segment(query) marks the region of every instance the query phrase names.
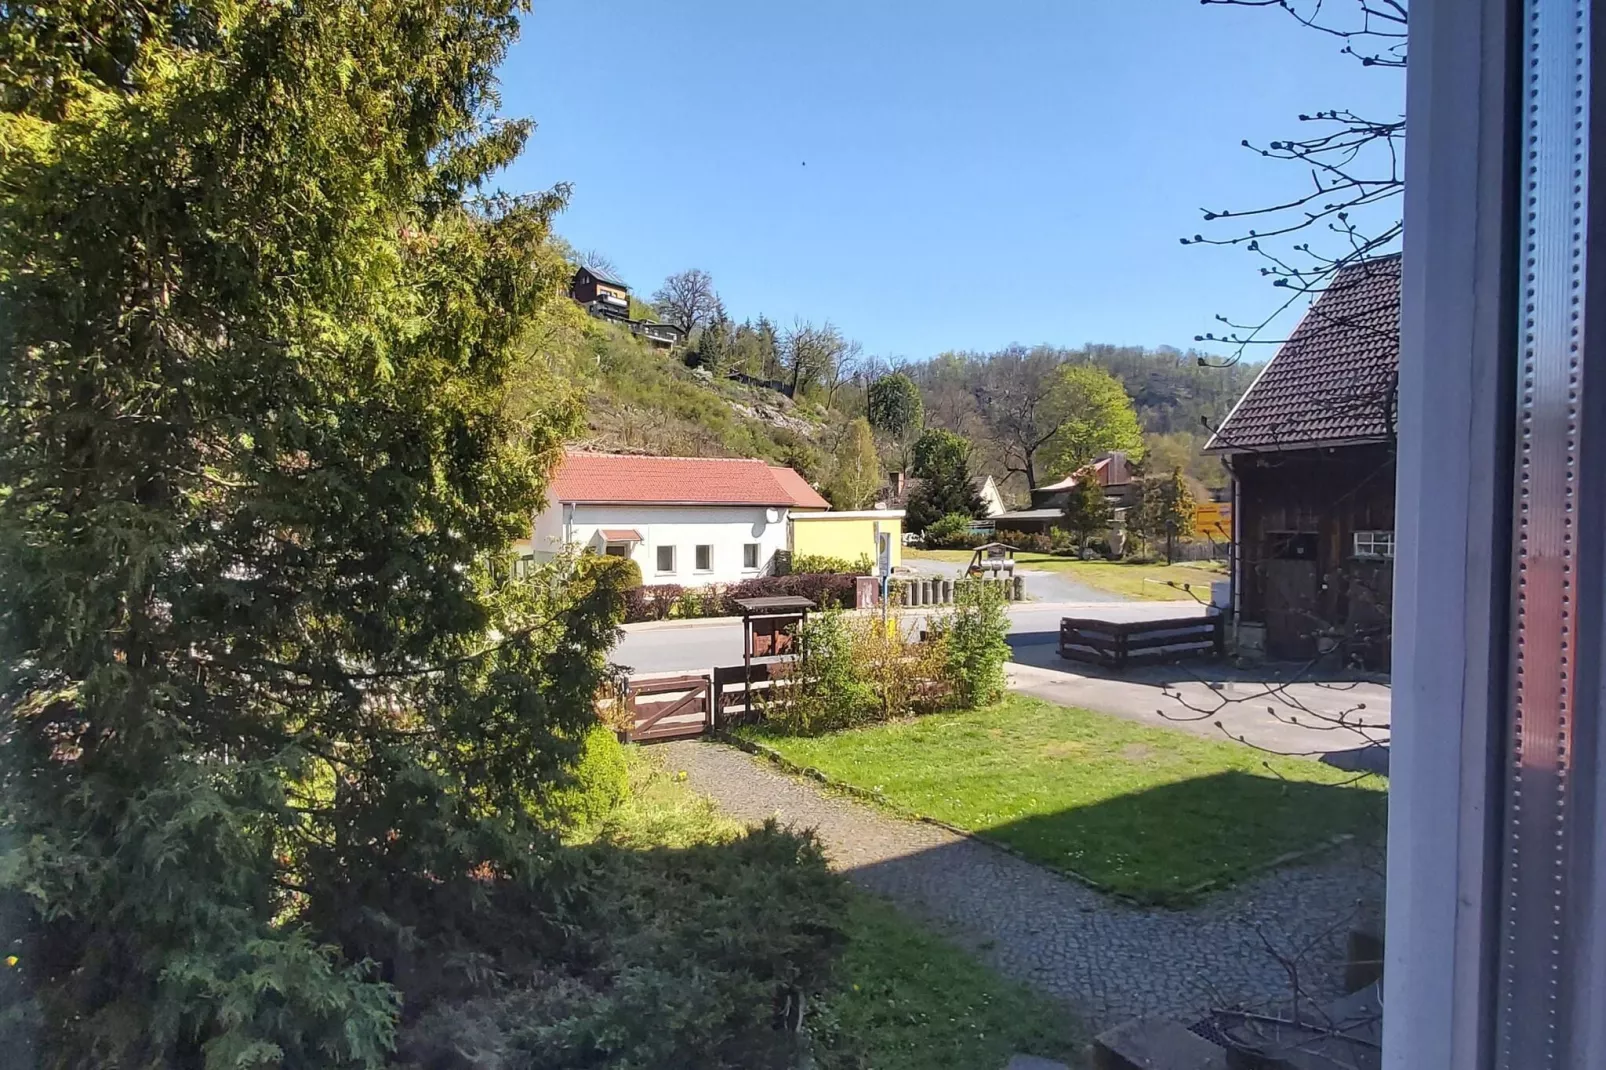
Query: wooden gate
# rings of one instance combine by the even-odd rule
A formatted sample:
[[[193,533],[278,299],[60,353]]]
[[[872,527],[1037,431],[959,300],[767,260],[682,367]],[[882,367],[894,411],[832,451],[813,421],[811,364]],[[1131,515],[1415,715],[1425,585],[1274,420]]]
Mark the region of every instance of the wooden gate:
[[[626,743],[699,736],[707,732],[712,725],[711,681],[707,675],[694,674],[677,676],[630,680],[627,691],[627,700],[631,715],[631,726],[625,733]]]

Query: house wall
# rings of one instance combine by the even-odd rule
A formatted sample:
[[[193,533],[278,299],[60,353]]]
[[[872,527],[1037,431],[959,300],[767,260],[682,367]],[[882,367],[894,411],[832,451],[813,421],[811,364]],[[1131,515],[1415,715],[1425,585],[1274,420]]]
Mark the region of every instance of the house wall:
[[[1392,562],[1356,558],[1353,535],[1358,531],[1394,531],[1394,457],[1390,446],[1378,444],[1318,450],[1238,455],[1231,462],[1239,496],[1234,524],[1239,556],[1240,610],[1243,621],[1267,624],[1267,652],[1277,657],[1303,658],[1322,652],[1324,638],[1341,637],[1353,659],[1380,668],[1387,666],[1389,622],[1392,610]],[[1287,535],[1303,535],[1313,548],[1308,560],[1293,560],[1286,557]]]
[[[996,483],[992,478],[988,477],[984,482],[979,492],[984,508],[984,514],[988,517],[994,517],[1007,510]]]
[[[675,583],[688,586],[735,582],[771,572],[776,551],[788,549],[788,508],[775,506],[776,521],[767,520],[768,506],[695,506],[555,504],[538,516],[533,526],[534,557],[545,561],[563,550],[566,542],[580,549],[604,550],[601,528],[635,529],[644,540],[634,545],[630,556],[640,566],[645,584]],[[675,546],[675,570],[666,574],[656,570],[658,546]],[[701,544],[713,546],[713,568],[705,573],[695,569],[695,547]],[[759,545],[758,568],[743,568],[743,547],[750,542]]]
[[[875,558],[875,527],[878,522],[883,533],[890,533],[892,537],[892,567],[901,566],[902,528],[902,513],[879,516],[847,513],[799,512],[791,516],[791,548],[794,554],[836,557],[852,562],[864,555]]]

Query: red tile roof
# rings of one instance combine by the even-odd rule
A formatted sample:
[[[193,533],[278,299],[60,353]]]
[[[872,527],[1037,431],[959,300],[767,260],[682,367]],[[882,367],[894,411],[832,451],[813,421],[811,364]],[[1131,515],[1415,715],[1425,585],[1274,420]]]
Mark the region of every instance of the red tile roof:
[[[770,505],[824,510],[830,506],[795,470],[773,467],[760,460],[738,459],[652,457],[579,452],[566,453],[549,487],[549,498],[556,502],[665,504]]]
[[[1206,449],[1219,452],[1268,452],[1346,443],[1387,440],[1392,433],[1399,347],[1400,261],[1397,255],[1352,264],[1341,269],[1211,439]]]

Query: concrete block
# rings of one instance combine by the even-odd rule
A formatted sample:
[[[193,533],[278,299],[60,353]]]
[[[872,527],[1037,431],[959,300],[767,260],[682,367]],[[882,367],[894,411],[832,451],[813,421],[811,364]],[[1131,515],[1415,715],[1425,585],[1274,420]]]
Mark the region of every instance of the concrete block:
[[[1093,1043],[1091,1057],[1092,1070],[1227,1070],[1226,1052],[1219,1046],[1193,1033],[1178,1022],[1162,1018],[1138,1018],[1100,1034]]]

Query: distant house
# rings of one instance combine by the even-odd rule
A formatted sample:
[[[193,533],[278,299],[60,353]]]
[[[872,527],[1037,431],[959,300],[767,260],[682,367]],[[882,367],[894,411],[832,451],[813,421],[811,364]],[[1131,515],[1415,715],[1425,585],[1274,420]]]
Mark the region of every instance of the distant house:
[[[1400,262],[1397,255],[1349,265],[1337,274],[1205,447],[1221,456],[1233,478],[1233,596],[1240,641],[1278,658],[1305,659],[1332,652],[1347,662],[1380,668],[1388,666],[1394,549],[1395,401],[1399,344]]]
[[[1001,512],[993,517],[998,532],[1045,533],[1063,525],[1064,513],[1071,489],[1081,480],[1083,474],[1078,471],[1058,481],[1031,489],[1031,505],[1027,509]],[[1117,513],[1131,503],[1135,485],[1135,472],[1132,464],[1125,452],[1115,451],[1100,456],[1086,469],[1105,489],[1107,499]]]
[[[877,493],[876,500],[881,506],[902,509],[907,507],[910,498],[924,481],[918,477],[910,477],[902,472],[891,472],[888,477],[888,483]],[[1006,507],[996,482],[991,475],[977,475],[972,477],[971,484],[982,503],[982,519],[990,519],[1005,511]]]
[[[630,320],[630,287],[622,281],[598,269],[582,267],[576,271],[571,283],[570,296],[595,317],[615,320],[624,323]]]
[[[581,266],[571,281],[570,296],[594,317],[617,322],[645,341],[654,349],[670,350],[686,342],[686,332],[677,325],[653,320],[633,320],[630,315],[630,287],[622,281],[598,269]]]
[[[777,552],[822,553],[853,559],[875,553],[874,524],[881,523],[899,545],[901,512],[829,513],[829,503],[795,471],[759,460],[636,456],[575,451],[566,454],[551,483],[548,506],[536,517],[525,554],[544,561],[569,548],[622,556],[636,561],[647,584],[697,585],[734,582],[774,572]]]

